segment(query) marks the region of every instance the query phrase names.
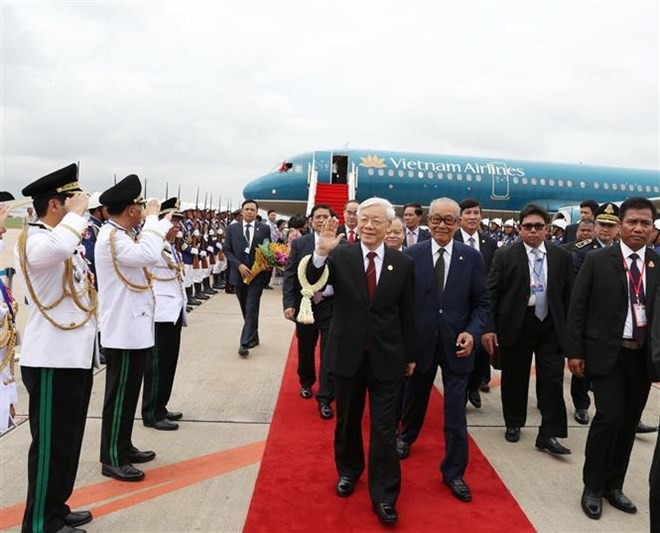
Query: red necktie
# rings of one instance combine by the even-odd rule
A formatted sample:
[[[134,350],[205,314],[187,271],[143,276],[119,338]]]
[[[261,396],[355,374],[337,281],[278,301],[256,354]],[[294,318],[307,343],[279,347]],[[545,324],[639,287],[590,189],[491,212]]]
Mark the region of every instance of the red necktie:
[[[376,289],[376,267],[374,259],[377,255],[374,251],[367,253],[367,257],[369,261],[366,272],[367,283],[368,293],[370,301],[373,301]]]
[[[349,243],[353,244],[355,241],[355,237],[354,230],[350,230],[349,233]]]

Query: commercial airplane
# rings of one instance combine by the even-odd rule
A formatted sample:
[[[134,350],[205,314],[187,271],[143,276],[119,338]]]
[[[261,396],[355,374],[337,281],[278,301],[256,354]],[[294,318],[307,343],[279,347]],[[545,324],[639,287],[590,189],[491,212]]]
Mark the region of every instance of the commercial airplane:
[[[289,158],[268,173],[250,182],[243,190],[244,197],[257,200],[263,209],[273,209],[282,214],[306,213],[312,204],[320,200],[318,190],[329,185],[342,186],[347,190],[343,199],[352,198],[362,201],[373,196],[385,197],[397,207],[409,202],[416,202],[427,207],[434,198],[449,197],[458,200],[472,196],[480,201],[485,211],[491,213],[514,214],[526,205],[533,202],[541,205],[550,211],[556,211],[590,198],[600,202],[617,201],[630,196],[642,196],[660,200],[660,170],[637,169],[476,157],[427,154],[373,150],[336,150],[309,152]]]

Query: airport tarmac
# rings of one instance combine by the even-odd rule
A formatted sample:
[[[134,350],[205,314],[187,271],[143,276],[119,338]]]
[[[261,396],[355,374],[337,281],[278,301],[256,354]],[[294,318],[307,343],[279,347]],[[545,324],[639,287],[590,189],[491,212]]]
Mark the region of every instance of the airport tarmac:
[[[83,527],[90,532],[128,532],[241,531],[247,514],[294,329],[282,316],[280,287],[264,292],[260,320],[260,346],[251,350],[247,360],[237,356],[238,338],[242,321],[236,297],[221,292],[190,314],[190,326],[184,330],[181,354],[170,409],[184,412],[179,431],[161,432],[143,427],[140,418],[135,421],[134,442],[139,448],[156,450],[157,460],[143,465],[148,478],[142,483],[118,483],[100,474],[99,451],[100,426],[105,376],[104,367],[96,371],[74,499],[96,514],[93,522]],[[536,450],[533,445],[540,419],[536,406],[534,376],[531,380],[528,423],[518,444],[507,443],[504,439],[497,371],[490,394],[482,394],[482,409],[467,408],[469,432],[539,532],[611,531],[643,532],[649,530],[648,475],[656,434],[637,436],[624,490],[640,509],[636,515],[623,514],[605,503],[603,517],[598,522],[587,519],[580,510],[581,474],[584,445],[588,428],[573,421],[569,390],[570,376],[565,374],[565,394],[569,417],[569,437],[563,441],[574,453],[561,459]],[[0,527],[15,523],[26,494],[26,462],[30,436],[28,424],[23,423],[0,437]],[[654,385],[642,420],[651,425],[660,421],[660,388]],[[19,231],[11,229],[5,236],[6,248],[2,255],[2,267],[13,264],[12,246]],[[18,418],[24,421],[27,410],[27,397],[18,372],[19,390]],[[19,311],[19,326],[23,326],[28,314],[24,305]],[[309,482],[334,484],[335,479],[314,479]],[[14,285],[18,301],[22,301],[22,287]],[[493,531],[508,529],[506,524],[493,524]],[[19,525],[6,527],[6,531],[20,531]],[[319,424],[335,423],[318,419]]]

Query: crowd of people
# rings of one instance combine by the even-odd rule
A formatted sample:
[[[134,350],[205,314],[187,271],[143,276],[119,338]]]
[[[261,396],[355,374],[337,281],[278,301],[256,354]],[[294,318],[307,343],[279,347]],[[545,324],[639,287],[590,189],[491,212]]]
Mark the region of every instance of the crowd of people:
[[[243,317],[237,354],[245,359],[259,344],[259,314],[262,292],[282,281],[283,317],[295,323],[298,349],[299,396],[306,401],[315,397],[321,419],[335,419],[336,495],[349,498],[366,467],[374,513],[384,525],[398,521],[396,505],[401,488],[400,462],[410,455],[423,427],[431,391],[439,368],[443,382],[445,454],[439,466],[443,483],[456,499],[469,503],[473,496],[464,476],[469,461],[466,405],[481,408],[481,393],[488,393],[492,367],[501,369],[501,394],[505,441],[516,444],[526,423],[530,370],[533,356],[536,368],[536,395],[542,419],[534,446],[558,457],[572,453],[561,441],[569,431],[563,387],[566,360],[572,375],[571,391],[578,423],[591,424],[585,452],[581,506],[588,518],[599,519],[604,499],[621,511],[633,514],[638,509],[622,490],[636,431],[655,431],[658,427],[639,424],[653,381],[660,380],[660,289],[660,224],[655,206],[645,198],[628,198],[621,206],[584,201],[579,222],[571,225],[536,205],[525,206],[516,221],[484,220],[478,200],[439,198],[430,204],[424,228],[422,205],[406,203],[401,219],[386,199],[350,200],[344,205],[342,226],[332,206],[317,203],[308,215],[281,220],[273,210],[262,221],[257,202],[248,198],[234,213],[181,204],[178,198],[145,201],[139,177],[131,174],[101,194],[87,195],[79,182],[76,163],[34,181],[21,191],[34,205],[15,249],[15,265],[25,286],[30,311],[21,344],[21,376],[29,395],[28,495],[22,531],[77,531],[93,518],[89,511],[72,511],[67,504],[76,476],[95,368],[106,363],[100,458],[102,475],[127,482],[143,480],[145,473],[134,465],[154,460],[156,452],[135,447],[132,432],[140,391],[142,424],[155,430],[175,431],[183,414],[168,409],[187,314],[221,290],[236,295]],[[15,317],[19,307],[5,283],[1,283],[0,344],[2,367],[0,431],[13,421],[16,398],[13,354],[18,338]],[[254,269],[259,247],[270,241],[289,244],[288,264],[280,278],[276,268]],[[651,473],[650,507],[653,532],[660,529],[660,451],[657,446]],[[365,462],[361,424],[368,392],[371,422],[369,456]],[[9,209],[10,193],[0,193],[0,238]],[[49,348],[58,344],[70,347],[55,358]],[[314,354],[319,341],[321,360],[317,376]],[[595,417],[589,421],[590,393],[594,395]]]

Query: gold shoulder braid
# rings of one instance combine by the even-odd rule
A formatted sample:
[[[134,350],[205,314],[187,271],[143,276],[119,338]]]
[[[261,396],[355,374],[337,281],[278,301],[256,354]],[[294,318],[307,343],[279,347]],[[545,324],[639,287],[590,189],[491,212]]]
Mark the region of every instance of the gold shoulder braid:
[[[28,233],[28,228],[26,225],[21,232],[18,239],[18,246],[20,266],[23,273],[30,298],[47,321],[57,328],[66,331],[78,329],[86,324],[91,318],[96,316],[97,302],[97,293],[94,287],[90,282],[86,277],[86,289],[78,292],[75,287],[73,272],[73,262],[70,257],[64,261],[65,269],[62,284],[62,293],[54,302],[49,305],[44,305],[37,296],[29,276],[26,249]],[[61,324],[55,321],[47,312],[58,306],[66,297],[70,297],[78,308],[86,313],[86,316],[82,322],[78,323]],[[83,294],[87,294],[90,302],[89,306],[85,306],[80,299]]]
[[[5,354],[0,363],[0,373],[9,366],[10,377],[2,380],[5,386],[15,382],[15,348],[17,340],[17,333],[14,321],[10,312],[6,312],[2,325],[0,325],[3,331],[0,337],[0,349],[6,348]],[[10,303],[8,301],[6,305],[11,305],[14,316],[18,310],[18,304],[14,301]]]
[[[141,292],[152,289],[151,275],[145,267],[143,270],[147,284],[145,285],[134,283],[125,278],[119,269],[116,258],[116,253],[115,240],[117,228],[113,228],[110,233],[110,241],[109,239],[111,257],[114,269],[116,274],[125,286],[130,290],[138,292]]]
[[[176,280],[183,281],[184,278],[183,273],[183,265],[180,263],[176,263],[170,259],[169,255],[164,248],[162,252],[162,256],[165,260],[167,264],[167,269],[175,271],[174,276],[167,278],[161,278],[151,273],[151,279],[162,282],[168,282]]]

